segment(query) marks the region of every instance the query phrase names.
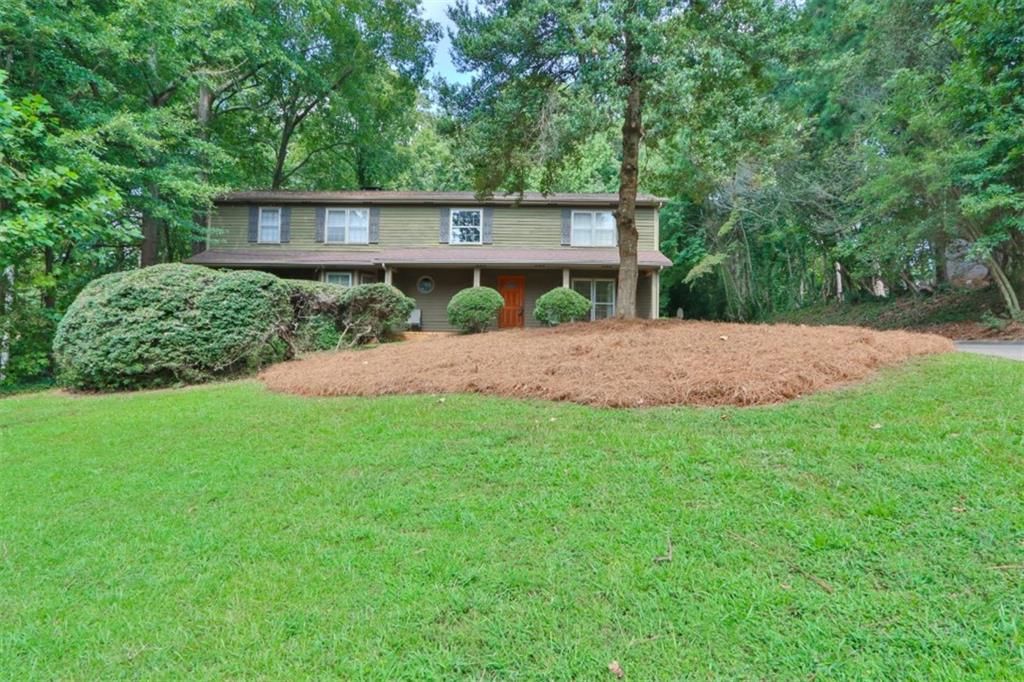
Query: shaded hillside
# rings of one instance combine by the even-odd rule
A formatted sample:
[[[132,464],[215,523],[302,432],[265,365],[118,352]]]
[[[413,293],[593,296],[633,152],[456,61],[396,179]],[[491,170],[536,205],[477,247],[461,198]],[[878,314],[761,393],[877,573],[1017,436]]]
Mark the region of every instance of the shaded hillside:
[[[978,290],[954,290],[941,292],[930,296],[901,296],[888,299],[849,303],[832,302],[813,305],[776,316],[772,321],[816,325],[855,325],[885,330],[892,329],[905,329],[930,332],[961,339],[1024,339],[1024,325],[1010,323],[1001,317],[1003,310],[999,293],[993,288]]]

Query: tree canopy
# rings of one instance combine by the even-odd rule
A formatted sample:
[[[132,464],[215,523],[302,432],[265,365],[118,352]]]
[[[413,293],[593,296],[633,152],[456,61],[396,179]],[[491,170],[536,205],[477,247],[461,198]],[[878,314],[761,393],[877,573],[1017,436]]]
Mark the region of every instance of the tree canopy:
[[[732,100],[761,81],[770,57],[764,52],[776,23],[776,8],[772,2],[748,0],[726,3],[694,3],[683,0],[617,0],[610,2],[577,2],[573,0],[494,1],[475,6],[461,0],[449,12],[458,30],[453,42],[457,63],[476,74],[468,86],[447,92],[453,114],[461,120],[476,189],[485,194],[499,189],[522,193],[535,181],[544,192],[553,189],[558,174],[580,163],[592,142],[617,127],[619,205],[615,212],[620,260],[617,302],[619,315],[630,317],[636,314],[637,243],[635,204],[639,185],[642,144],[654,148],[700,116],[717,118],[725,112],[703,106],[703,93],[715,91],[719,103]]]

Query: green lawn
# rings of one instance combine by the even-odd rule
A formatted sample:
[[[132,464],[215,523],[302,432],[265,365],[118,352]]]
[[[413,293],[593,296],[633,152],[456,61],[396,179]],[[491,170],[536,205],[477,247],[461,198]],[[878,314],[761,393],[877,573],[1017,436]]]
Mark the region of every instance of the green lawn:
[[[269,394],[255,381],[132,395],[71,398],[50,392],[0,400],[0,679],[98,678],[335,677],[350,679],[613,679],[607,663],[618,659],[628,679],[1022,678],[1024,672],[1024,363],[946,355],[891,371],[866,385],[773,408],[621,411],[465,396],[314,400]],[[666,553],[668,536],[674,548],[671,562],[652,562]]]

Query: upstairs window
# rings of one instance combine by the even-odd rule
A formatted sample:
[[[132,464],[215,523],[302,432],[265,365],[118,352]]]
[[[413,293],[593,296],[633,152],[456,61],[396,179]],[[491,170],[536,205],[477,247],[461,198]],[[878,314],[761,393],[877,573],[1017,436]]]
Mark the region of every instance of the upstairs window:
[[[280,243],[281,212],[281,208],[259,208],[259,220],[258,243]]]
[[[617,242],[616,222],[611,211],[573,211],[572,219],[571,242],[572,246],[616,246]]]
[[[482,244],[482,211],[478,209],[451,209],[450,214],[450,235],[449,244]]]
[[[332,208],[326,210],[325,221],[325,243],[368,244],[369,211],[365,209],[338,209]]]

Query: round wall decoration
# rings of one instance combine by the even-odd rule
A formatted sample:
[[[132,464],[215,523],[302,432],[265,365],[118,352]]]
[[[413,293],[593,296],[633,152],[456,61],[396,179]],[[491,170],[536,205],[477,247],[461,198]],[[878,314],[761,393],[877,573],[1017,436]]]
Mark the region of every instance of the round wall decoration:
[[[435,284],[433,278],[429,276],[422,276],[417,282],[416,288],[419,293],[424,294],[430,294],[434,289]]]

